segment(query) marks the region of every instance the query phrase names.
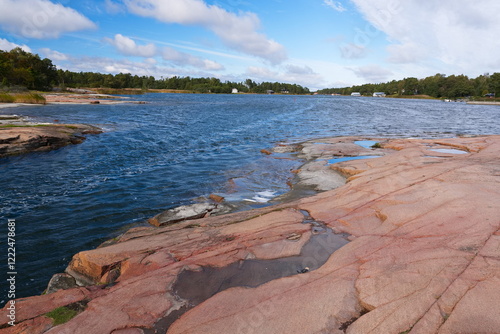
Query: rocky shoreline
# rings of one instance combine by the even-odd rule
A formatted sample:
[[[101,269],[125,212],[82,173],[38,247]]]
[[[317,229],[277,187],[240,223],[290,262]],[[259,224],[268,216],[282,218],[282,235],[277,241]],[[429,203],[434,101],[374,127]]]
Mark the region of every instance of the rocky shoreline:
[[[43,152],[57,149],[72,144],[77,144],[82,143],[85,139],[84,135],[102,133],[101,129],[95,126],[80,124],[39,123],[30,121],[21,116],[13,115],[0,115],[0,158],[9,156],[18,155],[34,152]]]
[[[0,312],[0,331],[7,333],[263,333],[496,333],[500,327],[499,285],[500,281],[500,197],[498,157],[500,153],[500,135],[436,140],[412,139],[380,139],[345,137],[315,140],[291,147],[276,147],[275,151],[292,150],[309,162],[296,172],[298,193],[302,193],[300,187],[316,187],[324,192],[305,198],[288,193],[284,203],[259,209],[214,216],[204,213],[201,218],[132,229],[98,248],[75,254],[65,273],[54,275],[48,294],[16,300],[16,326],[9,326],[7,304]],[[56,325],[54,310],[71,312],[72,316],[65,323]],[[372,158],[350,160],[362,156]]]

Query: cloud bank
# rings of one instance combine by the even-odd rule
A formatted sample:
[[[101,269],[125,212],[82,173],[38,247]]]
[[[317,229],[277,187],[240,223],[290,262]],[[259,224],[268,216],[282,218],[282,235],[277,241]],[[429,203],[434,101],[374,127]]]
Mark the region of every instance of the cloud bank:
[[[423,65],[430,62],[434,63],[433,67],[471,75],[477,75],[487,71],[496,70],[500,65],[500,40],[495,37],[496,32],[500,31],[500,21],[496,15],[500,10],[500,2],[493,0],[484,0],[480,3],[461,0],[428,1],[424,2],[417,0],[352,0],[358,9],[371,24],[386,34],[391,43],[387,48],[389,63],[402,65],[406,64]]]

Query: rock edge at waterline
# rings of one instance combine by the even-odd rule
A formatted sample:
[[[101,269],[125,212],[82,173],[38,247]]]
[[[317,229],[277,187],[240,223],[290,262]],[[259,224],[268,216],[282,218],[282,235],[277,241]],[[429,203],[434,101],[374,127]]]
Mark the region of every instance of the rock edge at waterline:
[[[20,116],[14,115],[0,115],[0,158],[8,156],[24,154],[34,152],[41,152],[53,150],[72,144],[77,144],[82,143],[85,139],[84,135],[102,133],[101,129],[94,126],[81,124],[38,123],[29,121]]]
[[[66,271],[81,285],[71,287],[69,275],[61,277],[67,288],[50,294],[16,300],[16,327],[7,326],[7,306],[0,311],[2,333],[176,333],[399,333],[497,333],[500,326],[500,213],[500,136],[434,140],[408,139],[391,139],[379,140],[385,155],[379,158],[345,161],[327,166],[348,177],[346,185],[310,197],[275,206],[182,222],[164,227],[143,227],[130,230],[110,245],[76,254]],[[250,261],[278,260],[303,255],[302,250],[312,242],[322,240],[316,252],[332,251],[330,238],[326,237],[330,233],[350,241],[330,255],[322,265],[313,251],[289,276],[277,278],[257,286],[233,284],[198,304],[187,298],[176,282],[181,273],[225,270]],[[78,310],[78,315],[57,327],[47,313],[61,307]],[[323,147],[343,155],[342,147],[349,146],[356,138],[334,138]],[[191,282],[197,289],[214,286],[210,280],[198,281]],[[433,150],[444,148],[460,149],[465,154],[454,154]]]

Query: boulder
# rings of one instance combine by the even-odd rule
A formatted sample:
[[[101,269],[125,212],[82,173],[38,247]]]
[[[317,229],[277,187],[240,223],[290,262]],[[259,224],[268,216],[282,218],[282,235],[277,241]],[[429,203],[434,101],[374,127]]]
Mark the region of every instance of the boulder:
[[[224,205],[217,203],[210,203],[197,203],[189,205],[180,206],[166,211],[148,220],[150,224],[158,227],[163,226],[174,224],[182,221],[198,219],[214,215],[226,213],[231,210],[231,206]]]
[[[59,273],[54,275],[53,276],[50,281],[49,280],[48,286],[45,292],[46,294],[50,294],[56,292],[60,290],[65,290],[76,287],[78,286],[74,277],[68,274],[64,273]]]

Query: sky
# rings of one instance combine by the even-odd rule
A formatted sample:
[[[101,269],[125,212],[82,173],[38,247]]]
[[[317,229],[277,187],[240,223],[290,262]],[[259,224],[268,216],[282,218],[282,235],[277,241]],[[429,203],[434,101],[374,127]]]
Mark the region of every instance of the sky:
[[[18,47],[51,59],[58,68],[77,72],[126,73],[168,78],[174,76],[211,77],[240,82],[248,78],[258,82],[266,81],[296,83],[314,90],[323,88],[352,86],[357,84],[386,82],[411,77],[423,78],[438,73],[449,75],[463,74],[474,77],[487,73],[500,72],[500,40],[496,36],[500,30],[500,0],[467,1],[463,0],[255,0],[59,0],[0,0],[0,50],[8,50]]]

